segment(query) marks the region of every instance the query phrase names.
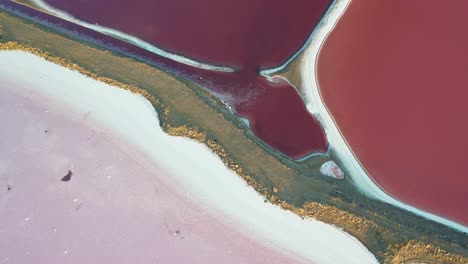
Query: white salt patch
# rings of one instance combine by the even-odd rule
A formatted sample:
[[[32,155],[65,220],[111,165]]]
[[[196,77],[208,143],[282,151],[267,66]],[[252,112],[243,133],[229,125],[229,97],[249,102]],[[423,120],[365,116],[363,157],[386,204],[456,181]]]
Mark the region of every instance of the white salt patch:
[[[338,179],[342,179],[344,178],[344,174],[334,161],[328,161],[321,165],[320,171],[323,175],[331,177]]]

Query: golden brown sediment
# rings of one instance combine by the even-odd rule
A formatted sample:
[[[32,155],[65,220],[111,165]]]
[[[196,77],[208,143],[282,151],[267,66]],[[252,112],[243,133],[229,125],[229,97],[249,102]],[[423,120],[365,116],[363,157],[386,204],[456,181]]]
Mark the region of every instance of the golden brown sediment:
[[[141,95],[150,101],[153,105],[157,105],[165,111],[157,117],[162,121],[162,126],[165,132],[171,135],[185,137],[192,139],[204,144],[214,153],[221,158],[225,165],[247,181],[251,185],[258,188],[254,189],[266,190],[266,188],[262,187],[250,176],[245,174],[243,168],[228,155],[223,147],[218,144],[214,139],[207,139],[206,133],[200,132],[198,128],[185,125],[176,127],[170,125],[166,120],[170,109],[166,107],[155,97],[145,90],[133,85],[125,84],[109,78],[98,76],[90,71],[83,68],[76,64],[69,63],[62,58],[55,57],[50,54],[28,46],[14,42],[7,42],[5,43],[0,43],[0,50],[21,50],[41,57],[49,61],[78,72],[94,79],[122,89],[130,91]],[[271,196],[274,201],[275,199]]]
[[[405,244],[401,246],[396,246],[390,250],[395,252],[395,255],[392,260],[387,261],[384,263],[393,264],[416,263],[427,263],[431,264],[435,263],[446,264],[467,264],[468,260],[466,257],[448,252],[436,246],[419,242],[414,240],[410,240]]]
[[[280,199],[274,194],[278,192],[278,187],[268,188],[261,185],[252,177],[246,173],[242,166],[233,160],[223,147],[218,144],[214,139],[207,139],[206,134],[201,132],[197,129],[186,126],[174,127],[167,125],[166,132],[172,135],[187,137],[198,141],[205,144],[212,152],[219,156],[227,167],[234,171],[270,202],[294,213],[303,218],[308,217],[339,226],[347,230],[354,230],[351,233],[359,239],[365,239],[365,234],[370,228],[379,229],[379,227],[374,221],[361,217],[355,215],[340,209],[334,206],[322,204],[315,202],[306,202],[303,207],[298,207]]]
[[[72,64],[61,58],[56,57],[34,48],[14,42],[8,42],[6,43],[0,43],[0,50],[20,50],[34,54],[43,58],[49,61],[79,72],[91,78],[141,95],[150,101],[150,102],[163,108],[164,112],[158,116],[162,121],[164,131],[171,135],[190,138],[204,144],[214,153],[221,158],[225,165],[247,181],[251,185],[271,202],[291,211],[302,217],[311,217],[334,224],[345,223],[349,227],[354,226],[359,230],[363,230],[371,226],[375,228],[378,226],[372,221],[363,219],[333,206],[316,203],[308,203],[304,204],[304,208],[299,208],[279,199],[273,194],[277,192],[277,187],[270,189],[258,184],[254,178],[246,174],[241,165],[234,161],[222,146],[218,144],[215,140],[207,138],[206,133],[200,132],[200,128],[190,127],[186,125],[176,127],[172,126],[166,122],[167,114],[171,110],[165,106],[156,98],[145,90],[133,85],[124,84],[106,77],[100,77],[76,64]]]
[[[166,124],[167,127],[166,132],[171,135],[187,137],[198,141],[205,144],[211,151],[221,158],[225,165],[230,169],[234,171],[245,180],[245,181],[270,202],[279,206],[284,209],[291,211],[302,218],[307,217],[342,227],[360,240],[366,239],[366,232],[370,229],[380,229],[380,227],[373,221],[350,213],[333,206],[312,202],[305,203],[303,207],[298,207],[280,199],[274,194],[278,192],[278,187],[267,188],[259,183],[252,177],[246,173],[242,166],[232,159],[225,149],[212,139],[207,139],[206,134],[201,132],[196,128],[186,126],[172,127]]]
[[[311,217],[340,227],[362,241],[368,240],[369,234],[377,234],[391,242],[388,250],[384,256],[378,256],[386,263],[410,263],[417,258],[423,259],[429,263],[468,263],[468,257],[445,252],[442,254],[437,247],[412,240],[406,243],[400,244],[392,242],[392,231],[385,228],[371,219],[354,214],[335,206],[314,202],[306,202],[300,206],[289,203],[279,198],[279,195],[287,185],[280,185],[266,186],[260,183],[256,178],[249,174],[247,169],[239,163],[227,149],[215,139],[210,137],[204,127],[197,127],[186,123],[182,125],[176,125],[168,121],[168,117],[175,109],[168,107],[148,91],[133,84],[128,84],[106,77],[99,76],[95,73],[65,59],[26,45],[15,42],[0,43],[0,50],[21,50],[32,53],[60,65],[79,72],[89,77],[106,83],[141,95],[148,99],[158,110],[162,127],[168,134],[187,137],[198,141],[204,144],[214,153],[219,156],[227,167],[234,171],[270,202],[294,213],[301,217]],[[437,249],[437,251],[422,250],[422,246]],[[340,198],[332,197],[335,204],[339,204]],[[0,40],[3,35],[0,31]],[[459,262],[446,262],[454,260]],[[417,254],[410,254],[417,251]]]
[[[154,104],[160,105],[160,102],[155,97],[145,90],[132,85],[125,84],[114,80],[109,78],[103,77],[98,76],[92,72],[81,67],[79,65],[67,62],[66,60],[62,58],[56,57],[48,53],[32,47],[18,43],[9,41],[11,42],[0,43],[0,50],[19,50],[34,54],[56,64],[60,65],[67,68],[80,72],[82,74],[94,79],[122,89],[130,91],[134,93],[138,93],[146,98]],[[0,28],[1,31],[1,25]]]

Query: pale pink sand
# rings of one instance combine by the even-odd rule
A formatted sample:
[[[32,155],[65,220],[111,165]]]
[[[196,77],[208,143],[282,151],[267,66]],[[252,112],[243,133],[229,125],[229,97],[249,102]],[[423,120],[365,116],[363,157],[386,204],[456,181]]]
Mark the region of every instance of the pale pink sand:
[[[85,115],[72,112],[32,93],[13,93],[11,89],[23,91],[21,87],[4,81],[0,86],[0,108],[2,128],[0,132],[0,243],[0,263],[292,263],[298,260],[267,247],[222,223],[191,200],[170,178],[170,174],[148,162],[146,158],[110,133],[96,125]],[[73,172],[70,182],[60,181],[70,168]],[[185,166],[183,159],[179,165]]]
[[[189,139],[169,136],[159,126],[157,113],[147,100],[139,96],[94,80],[25,52],[0,52],[0,80],[26,95],[36,93],[47,98],[35,102],[43,104],[41,111],[48,115],[60,115],[65,109],[69,109],[64,115],[76,125],[58,135],[64,125],[48,128],[26,123],[32,137],[40,137],[36,132],[48,129],[49,137],[75,135],[72,130],[87,125],[88,134],[77,133],[86,144],[69,140],[68,147],[53,143],[49,148],[55,151],[43,153],[48,137],[40,141],[32,140],[10,127],[9,136],[30,145],[26,148],[32,158],[20,164],[32,168],[29,160],[39,159],[35,166],[38,172],[41,167],[55,170],[36,179],[41,174],[23,173],[8,176],[13,189],[3,197],[0,207],[0,230],[7,230],[0,234],[0,254],[11,251],[2,249],[14,241],[6,235],[17,238],[17,246],[26,252],[36,247],[54,250],[51,254],[62,257],[74,254],[92,259],[111,258],[138,263],[151,261],[143,258],[155,253],[180,258],[196,253],[198,255],[182,260],[155,261],[151,263],[191,263],[195,261],[248,263],[247,259],[255,263],[294,262],[304,258],[309,263],[377,263],[376,259],[360,242],[340,229],[312,219],[303,220],[296,215],[269,203],[232,171],[228,170],[219,158],[205,146]],[[80,166],[78,158],[70,160],[65,153],[74,151],[90,161],[96,162],[94,166]],[[93,149],[103,147],[108,163],[98,159]],[[70,168],[75,172],[70,182],[58,181]],[[20,197],[14,196],[13,191],[24,184],[30,188]],[[237,259],[219,259],[230,249]],[[8,150],[6,159],[10,160],[22,151]],[[5,178],[6,167],[0,162],[0,178]],[[47,237],[48,232],[62,238],[57,242]],[[12,211],[9,217],[3,208],[8,206]],[[82,247],[89,249],[87,253],[76,252]],[[169,239],[176,239],[178,252]],[[61,258],[46,263],[62,262]],[[44,243],[34,243],[39,239],[43,239]],[[22,204],[13,207],[10,202]],[[72,221],[81,215],[78,223]],[[13,114],[3,114],[1,119]],[[32,237],[26,232],[36,232]],[[102,138],[108,139],[100,144]],[[107,147],[116,149],[111,152]]]

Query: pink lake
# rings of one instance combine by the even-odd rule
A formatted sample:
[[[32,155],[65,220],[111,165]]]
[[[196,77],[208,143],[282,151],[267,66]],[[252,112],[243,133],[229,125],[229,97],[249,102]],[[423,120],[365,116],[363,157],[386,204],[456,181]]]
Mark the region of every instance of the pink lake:
[[[13,82],[3,80],[0,89],[0,105],[2,129],[0,133],[0,226],[0,263],[296,263],[301,261],[297,258],[265,245],[221,220],[223,216],[214,214],[197,203],[171,180],[171,175],[163,169],[148,162],[146,157],[105,129],[91,121],[88,115],[70,111],[36,94],[18,91],[22,89]],[[70,181],[60,181],[69,169],[73,173]]]

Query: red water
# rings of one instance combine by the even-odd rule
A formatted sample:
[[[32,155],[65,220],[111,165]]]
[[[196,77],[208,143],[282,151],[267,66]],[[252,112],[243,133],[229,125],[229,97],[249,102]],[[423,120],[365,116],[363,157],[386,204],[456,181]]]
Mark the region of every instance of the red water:
[[[323,152],[327,150],[327,142],[321,127],[308,112],[294,88],[286,83],[273,84],[258,75],[259,69],[274,67],[279,65],[291,56],[304,44],[332,0],[300,0],[293,3],[279,0],[241,0],[233,1],[205,0],[201,1],[187,0],[165,1],[133,0],[102,0],[98,1],[88,0],[65,1],[61,0],[47,0],[48,3],[86,21],[114,28],[145,40],[167,51],[208,63],[233,67],[238,72],[229,74],[196,70],[192,72],[198,82],[210,89],[234,107],[237,114],[249,118],[254,133],[269,145],[294,158],[298,158],[317,151]]]
[[[468,192],[466,188],[468,184],[468,154],[468,108],[466,102],[468,95],[468,16],[468,0],[454,0],[444,4],[435,0],[404,0],[384,1],[362,0],[353,2],[327,40],[319,57],[318,72],[320,88],[324,99],[344,136],[354,152],[376,182],[392,195],[405,202],[464,224],[468,225]]]

